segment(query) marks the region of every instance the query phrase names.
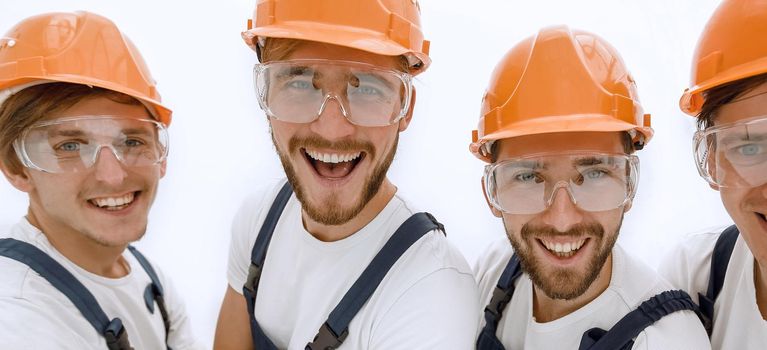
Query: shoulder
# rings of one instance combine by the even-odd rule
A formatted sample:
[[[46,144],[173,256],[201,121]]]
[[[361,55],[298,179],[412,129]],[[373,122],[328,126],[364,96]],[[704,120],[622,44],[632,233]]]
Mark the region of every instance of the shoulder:
[[[481,297],[483,301],[489,301],[489,296],[494,289],[505,267],[514,253],[508,238],[504,235],[503,237],[493,241],[478,259],[474,267],[474,273]]]
[[[469,278],[473,282],[473,275],[465,259],[458,249],[447,239],[446,234],[437,228],[426,233],[407,250],[393,267],[398,273],[410,276],[414,282],[430,275],[440,272],[439,275],[453,275],[461,279]],[[392,231],[387,235],[391,236],[407,219],[420,212],[398,194],[392,200],[389,207],[380,214],[388,216],[384,225],[386,230]],[[435,218],[438,222],[440,218]]]
[[[707,334],[696,314],[688,310],[683,310],[672,313],[662,318],[653,324],[647,327],[637,338],[633,349],[663,350],[664,349],[672,350],[679,349],[710,349],[711,345]]]
[[[443,294],[449,290],[455,295],[470,295],[476,299],[476,289],[472,272],[462,254],[446,237],[442,231],[436,229],[428,232],[409,247],[393,266],[387,278],[382,282],[382,290],[388,290],[400,295],[408,294],[414,297],[414,291],[425,291],[424,298],[433,297],[434,293]],[[387,220],[386,229],[392,231],[389,235],[393,234],[407,219],[418,212],[410,204],[403,200],[398,195],[391,200],[400,202],[394,203],[394,210],[390,211],[386,210],[381,215],[391,215]]]
[[[0,297],[24,298],[26,291],[29,287],[31,281],[34,286],[36,280],[43,279],[27,265],[14,259],[4,256],[0,256],[0,278],[3,282],[0,285]],[[10,239],[30,244],[48,255],[47,246],[38,240],[44,239],[39,231],[33,230],[31,225],[23,219],[20,223],[14,226],[8,231],[3,233],[0,239]]]
[[[693,233],[686,235],[670,252],[661,262],[658,269],[659,273],[676,288],[681,288],[689,293],[697,303],[697,293],[704,291],[708,282],[711,264],[711,259],[714,247],[724,228],[717,228]]]
[[[12,349],[62,349],[66,348],[89,349],[95,347],[91,344],[99,344],[103,339],[72,305],[63,301],[53,293],[58,291],[27,292],[23,297],[16,297],[0,296],[0,323],[0,339],[3,339],[3,346]]]
[[[634,349],[677,349],[681,348],[706,349],[710,347],[707,335],[700,321],[695,313],[689,310],[681,310],[669,314],[644,329],[637,338]],[[651,268],[639,260],[626,253],[620,246],[616,245],[614,252],[614,279],[618,279],[614,286],[611,282],[610,288],[620,296],[628,309],[634,311],[645,301],[665,291],[676,289]],[[624,266],[615,266],[620,263]]]

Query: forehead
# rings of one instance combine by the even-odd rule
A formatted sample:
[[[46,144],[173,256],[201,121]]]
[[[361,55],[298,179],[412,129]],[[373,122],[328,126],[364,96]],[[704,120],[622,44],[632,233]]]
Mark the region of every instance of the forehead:
[[[86,98],[66,109],[53,114],[45,119],[49,120],[69,117],[86,116],[97,116],[101,115],[118,116],[131,119],[154,119],[142,104],[130,104],[120,103],[103,96]]]
[[[399,57],[393,56],[386,56],[346,47],[329,44],[314,42],[301,42],[291,53],[286,59],[321,59],[351,61],[369,64],[384,68],[394,69],[398,69]]]
[[[749,91],[741,96],[736,97],[733,102],[724,105],[716,112],[716,116],[714,120],[715,125],[727,124],[760,116],[767,116],[767,83],[764,83]]]
[[[622,132],[564,132],[562,133],[553,133],[521,136],[497,141],[497,161],[501,161],[512,158],[522,157],[534,154],[545,153],[562,153],[585,152],[623,154],[624,150],[622,142]]]

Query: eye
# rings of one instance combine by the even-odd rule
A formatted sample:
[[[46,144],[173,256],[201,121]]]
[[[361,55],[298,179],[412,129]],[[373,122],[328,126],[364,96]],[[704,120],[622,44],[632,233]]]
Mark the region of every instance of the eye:
[[[599,168],[586,168],[588,169],[583,169],[579,172],[577,177],[573,179],[573,183],[577,185],[582,185],[588,181],[595,181],[600,180],[610,175],[610,172],[607,170]]]
[[[292,89],[301,90],[313,89],[314,87],[312,83],[308,81],[304,80],[294,80],[287,83],[287,87]]]
[[[56,148],[56,149],[61,151],[68,152],[75,152],[80,150],[81,146],[80,142],[74,141],[69,141],[59,144]]]
[[[359,94],[374,96],[381,95],[381,91],[378,89],[374,87],[370,86],[362,86],[356,89]]]
[[[760,145],[756,144],[746,144],[735,148],[737,149],[736,150],[740,155],[747,156],[753,156],[762,153],[762,150]]]
[[[130,147],[137,147],[141,146],[145,144],[146,143],[141,140],[137,139],[129,139],[125,140],[125,146]]]
[[[517,174],[513,177],[514,182],[527,183],[538,183],[542,182],[542,179],[537,173],[530,171],[526,172],[522,172]]]
[[[585,179],[597,179],[601,178],[607,174],[607,172],[601,169],[588,169],[583,175]]]

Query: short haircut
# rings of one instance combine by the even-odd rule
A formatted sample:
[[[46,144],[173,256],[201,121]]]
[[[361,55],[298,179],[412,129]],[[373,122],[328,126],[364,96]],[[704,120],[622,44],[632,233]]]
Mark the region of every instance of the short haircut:
[[[260,58],[263,63],[274,61],[286,60],[290,55],[304,40],[280,38],[266,38],[263,46],[261,49]],[[398,69],[404,72],[409,72],[409,66],[407,58],[404,56],[399,56],[399,62]]]
[[[627,155],[632,154],[636,151],[631,135],[627,132],[621,132],[621,141],[624,151]],[[497,150],[498,140],[492,144],[490,152],[491,152],[491,163],[495,163],[497,160]]]
[[[713,126],[720,107],[732,102],[737,98],[745,94],[764,83],[767,83],[767,73],[737,80],[711,89],[703,93],[705,100],[700,112],[697,116],[698,120],[698,128],[702,130]]]
[[[52,114],[63,111],[86,99],[104,97],[116,102],[129,105],[143,105],[140,101],[128,95],[111,90],[79,84],[67,83],[47,83],[26,88],[9,97],[0,107],[0,154],[3,166],[11,173],[20,174],[23,168],[21,161],[17,157],[13,145],[14,141],[20,137],[23,132],[38,122],[47,119]]]

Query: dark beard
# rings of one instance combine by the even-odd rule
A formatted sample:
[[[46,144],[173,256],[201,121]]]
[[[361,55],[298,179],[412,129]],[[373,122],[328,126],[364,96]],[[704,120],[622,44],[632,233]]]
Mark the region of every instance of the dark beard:
[[[304,212],[313,220],[324,225],[335,226],[344,224],[355,218],[378,192],[384,180],[395,155],[398,143],[399,134],[397,134],[392,149],[373,170],[372,174],[364,182],[359,201],[349,208],[341,208],[337,202],[337,195],[333,194],[326,202],[315,205],[308,200],[305,190],[296,173],[287,155],[283,155],[277,150],[277,152],[289,182],[293,188]],[[302,147],[328,148],[340,151],[361,150],[366,153],[366,158],[374,159],[375,155],[375,149],[372,143],[351,141],[332,142],[316,136],[304,138],[292,137],[288,145],[288,152],[303,158]],[[272,139],[277,149],[276,143],[272,133]]]
[[[616,231],[606,237],[604,228],[596,223],[577,224],[565,232],[559,232],[551,227],[535,226],[526,223],[520,230],[521,239],[525,242],[525,246],[511,238],[511,232],[506,232],[515,252],[519,257],[522,268],[529,276],[535,286],[551,299],[572,300],[584,294],[596,279],[610,254],[617,239],[620,222]],[[569,269],[555,269],[549,273],[545,273],[541,262],[536,259],[532,251],[532,246],[539,243],[533,237],[551,237],[560,236],[582,237],[586,233],[597,249],[596,253],[587,264],[585,273],[574,273]]]

